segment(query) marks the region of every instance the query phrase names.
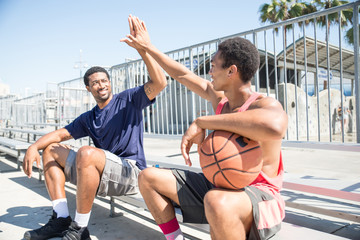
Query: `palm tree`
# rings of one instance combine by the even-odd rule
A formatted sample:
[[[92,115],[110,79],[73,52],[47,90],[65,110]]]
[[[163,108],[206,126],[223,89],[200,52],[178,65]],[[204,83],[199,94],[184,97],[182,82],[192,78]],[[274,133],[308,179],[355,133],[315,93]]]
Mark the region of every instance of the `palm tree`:
[[[259,10],[260,14],[260,21],[263,23],[269,22],[270,23],[275,23],[287,20],[293,18],[301,16],[308,13],[315,12],[313,5],[301,2],[297,0],[271,0],[273,1],[269,4],[266,3],[260,6]],[[286,43],[286,34],[287,30],[291,29],[293,25],[288,25],[284,27],[284,31],[285,45]],[[278,33],[278,28],[275,28],[276,33]]]
[[[271,4],[266,4],[266,3],[260,6],[259,12],[261,13],[260,18],[261,22],[263,23],[267,22],[272,23],[276,23],[282,21],[283,21],[296,17],[301,16],[302,14],[303,3],[299,3],[298,0],[272,0]]]
[[[317,12],[317,10],[316,6],[315,6],[313,1],[309,2],[311,3],[305,2],[304,1],[303,6],[302,15],[306,15],[312,13]],[[307,25],[311,22],[315,22],[314,21],[313,19],[307,19],[309,20],[305,20],[305,24]]]
[[[260,17],[260,21],[263,23],[267,22],[271,23],[275,23],[311,13],[321,10],[343,5],[349,3],[349,1],[343,0],[313,0],[310,2],[300,2],[297,0],[271,0],[273,1],[269,4],[266,3],[260,6],[259,12],[261,13]],[[328,21],[326,22],[326,16],[319,17],[318,24],[323,27],[327,27],[328,33],[325,40],[329,40],[330,29],[330,25],[339,23],[339,18],[338,13],[333,13],[328,15]],[[352,15],[353,17],[352,9],[346,9],[341,12],[340,18],[341,26],[343,27],[347,26],[349,22],[352,24]],[[286,41],[286,31],[292,28],[291,24],[285,27],[284,37],[285,35],[285,43]],[[314,21],[310,19],[305,21],[306,25]],[[274,31],[278,32],[277,27]],[[303,23],[299,23],[300,25]]]
[[[345,36],[345,40],[346,40],[348,44],[353,45],[354,45],[354,34],[353,32],[354,30],[352,26],[351,28],[347,30]],[[360,36],[359,38],[359,46],[360,44]],[[359,32],[360,30],[360,24],[359,26]]]
[[[327,41],[329,39],[330,31],[330,26],[333,24],[337,24],[341,23],[342,28],[343,27],[347,26],[348,22],[351,22],[352,16],[352,9],[346,9],[341,12],[340,18],[339,19],[338,13],[333,13],[328,15],[328,21],[326,21],[326,17],[324,16],[319,17],[319,18],[318,22],[320,26],[325,27],[327,28],[327,32],[326,39]],[[313,4],[317,5],[319,7],[318,10],[328,9],[334,7],[340,6],[349,3],[349,1],[331,0],[313,0]]]
[[[345,38],[346,41],[351,45],[355,44],[354,43],[354,37],[353,30],[354,32],[353,23],[353,18],[352,20],[353,15],[353,11],[351,8],[351,12],[350,16],[347,17],[349,21],[350,22],[352,27],[346,31]],[[359,25],[359,29],[360,31],[360,27]],[[360,46],[360,42],[359,40],[359,44]],[[360,14],[360,9],[359,12]],[[360,36],[359,39],[360,41]]]

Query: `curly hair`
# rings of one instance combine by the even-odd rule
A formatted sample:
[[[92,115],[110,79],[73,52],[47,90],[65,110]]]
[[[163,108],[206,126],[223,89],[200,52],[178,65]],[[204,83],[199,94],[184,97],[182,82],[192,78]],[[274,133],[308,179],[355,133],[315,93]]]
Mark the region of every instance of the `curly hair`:
[[[246,83],[246,82],[250,81],[255,74],[260,64],[260,60],[259,53],[257,49],[254,44],[252,44],[249,40],[238,37],[228,39],[223,42],[219,44],[218,50],[223,61],[223,68],[230,67],[232,65],[236,65],[239,71],[240,76],[242,80]]]
[[[89,76],[93,74],[98,72],[102,72],[106,74],[108,79],[110,80],[110,78],[109,74],[106,70],[106,69],[103,68],[98,66],[94,66],[87,70],[84,76],[84,84],[87,86],[89,86]]]

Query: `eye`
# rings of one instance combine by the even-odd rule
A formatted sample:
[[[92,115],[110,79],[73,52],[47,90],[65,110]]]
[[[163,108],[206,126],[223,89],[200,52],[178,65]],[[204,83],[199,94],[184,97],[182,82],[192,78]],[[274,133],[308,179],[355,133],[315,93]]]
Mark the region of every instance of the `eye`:
[[[94,86],[95,86],[100,82],[96,80],[97,81],[93,81],[91,85]]]

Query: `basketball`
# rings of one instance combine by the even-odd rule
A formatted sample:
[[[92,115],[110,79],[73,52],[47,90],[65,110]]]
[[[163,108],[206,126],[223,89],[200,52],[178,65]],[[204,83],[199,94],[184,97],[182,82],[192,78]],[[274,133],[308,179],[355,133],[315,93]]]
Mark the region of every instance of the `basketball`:
[[[202,170],[206,178],[217,187],[231,189],[240,189],[252,183],[258,176],[262,168],[262,158],[261,160],[262,153],[258,142],[248,139],[237,134],[225,131],[216,130],[207,136],[199,148],[199,157]]]

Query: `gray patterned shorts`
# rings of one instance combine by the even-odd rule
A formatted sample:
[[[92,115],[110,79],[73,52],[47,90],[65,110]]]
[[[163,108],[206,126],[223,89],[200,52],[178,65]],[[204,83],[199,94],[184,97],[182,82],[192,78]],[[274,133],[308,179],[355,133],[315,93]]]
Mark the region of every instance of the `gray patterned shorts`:
[[[136,194],[138,191],[138,176],[140,169],[136,165],[136,161],[128,159],[122,159],[108,151],[103,150],[105,154],[106,158],[105,166],[103,171],[97,193],[98,196],[118,196]],[[75,185],[77,184],[76,161],[76,157],[77,151],[71,149],[67,158],[64,173],[65,171],[65,175],[66,181],[70,182]]]

